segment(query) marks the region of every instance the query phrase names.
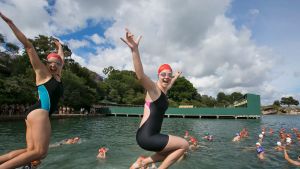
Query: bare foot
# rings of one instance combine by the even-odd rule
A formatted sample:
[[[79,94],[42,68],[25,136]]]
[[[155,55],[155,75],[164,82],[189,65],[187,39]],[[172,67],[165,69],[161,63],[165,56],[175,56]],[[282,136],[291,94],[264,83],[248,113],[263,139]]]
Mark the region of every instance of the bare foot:
[[[145,169],[145,165],[143,163],[143,159],[144,159],[146,158],[141,156],[139,157],[138,158],[135,163],[132,164],[130,168],[131,169]]]

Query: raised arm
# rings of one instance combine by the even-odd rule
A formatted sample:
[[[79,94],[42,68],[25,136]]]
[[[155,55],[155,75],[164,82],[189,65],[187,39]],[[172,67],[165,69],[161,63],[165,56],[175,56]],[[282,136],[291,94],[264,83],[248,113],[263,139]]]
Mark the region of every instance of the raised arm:
[[[140,35],[137,39],[134,39],[134,35],[130,33],[128,29],[126,29],[126,37],[125,39],[121,38],[122,41],[127,44],[130,49],[131,49],[133,61],[135,71],[138,79],[141,83],[144,88],[149,92],[149,94],[153,92],[157,93],[157,91],[155,83],[146,75],[145,75],[139,53],[138,47],[141,37]]]
[[[46,78],[47,75],[50,74],[50,73],[47,74],[47,70],[46,66],[42,63],[37,54],[32,44],[26,37],[14,24],[10,19],[5,16],[0,12],[0,15],[2,19],[6,22],[13,32],[17,38],[24,46],[29,57],[30,61],[37,76],[37,80],[41,78]]]
[[[284,156],[287,161],[292,164],[298,166],[300,166],[300,162],[293,160],[288,156],[286,149],[284,149]]]
[[[64,62],[64,54],[62,46],[60,42],[58,41],[60,40],[54,39],[54,42],[56,46],[57,52],[57,53],[61,58]]]
[[[171,88],[177,79],[179,77],[181,77],[179,76],[183,73],[179,71],[177,71],[171,81],[168,87],[168,90]]]

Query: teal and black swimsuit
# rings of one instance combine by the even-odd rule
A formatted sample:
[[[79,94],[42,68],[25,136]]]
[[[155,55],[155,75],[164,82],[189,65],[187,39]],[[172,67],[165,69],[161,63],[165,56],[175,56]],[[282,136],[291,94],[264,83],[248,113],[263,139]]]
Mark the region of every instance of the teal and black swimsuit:
[[[38,102],[31,106],[27,112],[26,114],[26,118],[30,112],[36,109],[43,109],[49,112],[49,116],[54,112],[58,111],[58,106],[59,98],[63,96],[63,87],[62,82],[59,82],[53,77],[45,83],[37,86],[39,98]]]
[[[169,138],[169,136],[160,133],[164,115],[168,107],[168,102],[167,97],[162,91],[160,97],[156,100],[150,103],[150,114],[148,118],[144,123],[138,130],[136,135],[136,139],[139,146],[144,149],[150,151],[158,152],[164,149],[168,142]]]

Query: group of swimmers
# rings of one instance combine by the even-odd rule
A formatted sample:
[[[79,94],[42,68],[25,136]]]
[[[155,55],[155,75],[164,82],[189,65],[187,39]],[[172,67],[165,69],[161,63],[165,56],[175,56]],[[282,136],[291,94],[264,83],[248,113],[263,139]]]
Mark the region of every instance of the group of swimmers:
[[[300,159],[298,155],[298,161],[294,160],[292,160],[289,156],[287,152],[287,149],[290,149],[293,143],[295,143],[292,139],[292,134],[290,133],[286,133],[286,130],[283,128],[281,128],[278,133],[279,141],[276,142],[276,146],[273,148],[277,151],[284,151],[284,158],[293,165],[300,166]],[[264,126],[261,130],[261,133],[258,134],[258,140],[255,145],[255,149],[257,154],[257,156],[260,160],[264,160],[265,158],[265,150],[263,147],[264,140],[267,136],[266,128]],[[248,130],[245,127],[240,133],[236,133],[236,135],[233,139],[232,141],[235,142],[241,141],[241,139],[249,136]],[[292,128],[294,129],[291,129],[294,133],[299,143],[300,141],[300,134],[297,128]],[[270,137],[271,136],[273,136],[274,132],[275,131],[271,128],[270,128],[268,133]]]

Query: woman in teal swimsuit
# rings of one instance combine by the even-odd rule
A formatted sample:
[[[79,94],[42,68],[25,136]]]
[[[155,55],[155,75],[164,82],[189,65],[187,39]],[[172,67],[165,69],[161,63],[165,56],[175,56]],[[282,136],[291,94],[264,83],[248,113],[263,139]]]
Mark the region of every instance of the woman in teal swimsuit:
[[[63,64],[64,56],[61,44],[57,41],[55,41],[58,53],[50,53],[47,57],[47,65],[44,65],[39,58],[32,44],[18,28],[14,24],[10,19],[5,16],[0,12],[0,16],[8,25],[16,36],[19,41],[23,44],[26,51],[29,57],[32,66],[36,76],[36,83],[38,90],[39,97],[39,101],[35,105],[31,107],[30,111],[28,112],[25,120],[26,124],[26,136],[27,148],[22,149],[13,151],[4,155],[0,156],[0,169],[16,168],[24,165],[29,164],[33,161],[42,159],[46,157],[49,145],[50,138],[51,134],[51,126],[49,117],[53,112],[57,111],[57,106],[59,98],[62,96],[63,89],[61,81],[61,73]]]

